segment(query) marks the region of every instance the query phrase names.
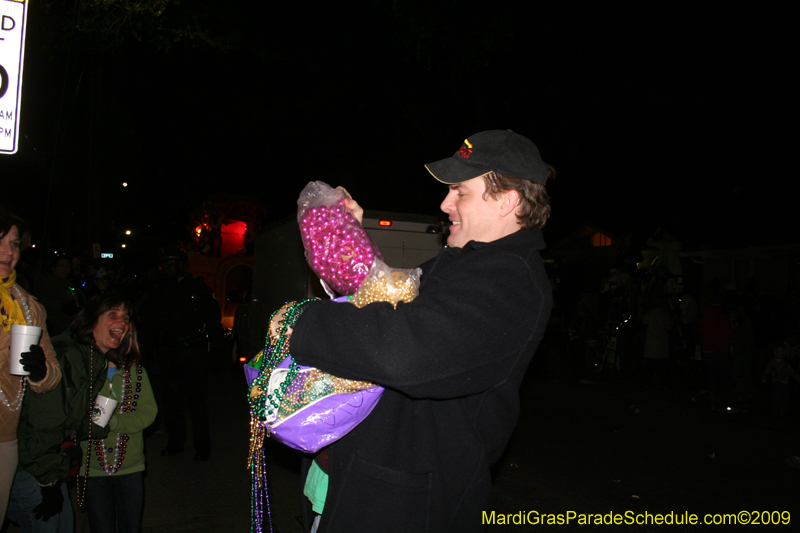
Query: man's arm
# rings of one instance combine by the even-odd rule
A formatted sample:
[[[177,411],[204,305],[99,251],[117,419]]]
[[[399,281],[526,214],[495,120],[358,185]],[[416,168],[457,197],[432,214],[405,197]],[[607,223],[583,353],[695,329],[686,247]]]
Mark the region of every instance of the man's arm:
[[[538,343],[549,315],[551,301],[546,275],[534,276],[521,258],[511,257],[496,261],[479,261],[444,279],[437,279],[412,302],[398,304],[397,310],[387,303],[371,304],[362,309],[343,303],[321,302],[310,305],[298,321],[291,339],[291,352],[299,363],[319,368],[339,377],[370,381],[419,397],[447,398],[481,392],[503,380],[527,343]]]

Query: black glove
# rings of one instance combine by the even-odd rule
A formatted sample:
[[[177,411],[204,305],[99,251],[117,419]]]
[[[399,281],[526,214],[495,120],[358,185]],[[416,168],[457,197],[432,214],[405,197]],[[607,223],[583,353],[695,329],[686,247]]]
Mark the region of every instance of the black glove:
[[[30,351],[21,353],[21,361],[23,369],[29,373],[28,379],[32,382],[38,382],[44,379],[47,373],[46,360],[44,352],[41,346],[35,344],[30,346]]]
[[[64,501],[61,489],[60,482],[53,485],[40,487],[42,499],[41,503],[34,508],[33,512],[36,519],[44,521],[48,521],[52,517],[60,513],[63,507]]]

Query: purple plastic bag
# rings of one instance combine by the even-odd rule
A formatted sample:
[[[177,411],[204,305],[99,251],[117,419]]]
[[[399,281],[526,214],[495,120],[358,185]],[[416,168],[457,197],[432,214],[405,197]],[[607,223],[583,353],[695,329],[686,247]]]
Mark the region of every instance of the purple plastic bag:
[[[292,448],[310,453],[314,453],[337,440],[348,433],[369,415],[382,395],[384,387],[377,386],[364,390],[347,393],[334,393],[324,397],[308,405],[280,421],[264,421],[271,437]],[[249,364],[244,366],[245,376],[249,387],[261,371]],[[314,367],[299,366],[296,380],[303,380]],[[287,357],[274,370],[289,369],[292,361],[292,357]],[[340,297],[334,301],[345,302],[347,297]]]

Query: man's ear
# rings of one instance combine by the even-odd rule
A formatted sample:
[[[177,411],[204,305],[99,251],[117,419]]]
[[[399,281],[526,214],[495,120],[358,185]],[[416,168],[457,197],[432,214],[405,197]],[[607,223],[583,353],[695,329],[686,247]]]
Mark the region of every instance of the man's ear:
[[[502,201],[500,205],[500,212],[501,216],[516,215],[516,210],[520,203],[520,195],[518,191],[511,189],[513,190],[506,190],[502,192]]]

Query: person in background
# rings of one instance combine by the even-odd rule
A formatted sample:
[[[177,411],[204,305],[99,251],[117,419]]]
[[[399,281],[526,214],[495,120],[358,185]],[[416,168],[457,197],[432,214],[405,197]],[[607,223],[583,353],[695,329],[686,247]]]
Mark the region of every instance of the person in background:
[[[734,334],[730,318],[724,311],[722,306],[723,298],[718,294],[711,297],[709,306],[703,309],[699,320],[702,339],[702,357],[709,385],[709,392],[711,409],[722,412],[734,412],[734,380],[733,361],[731,351],[731,344]]]
[[[82,456],[89,459],[89,478],[84,480],[86,484],[86,505],[91,533],[139,533],[142,529],[142,516],[144,500],[144,477],[145,463],[143,431],[154,422],[157,412],[156,403],[147,373],[139,362],[140,356],[136,333],[132,322],[130,328],[130,349],[118,360],[112,360],[113,352],[109,352],[107,378],[99,394],[120,401],[109,423],[109,435],[103,440],[82,441]]]
[[[75,255],[70,260],[71,269],[68,278],[71,287],[78,302],[79,307],[85,304],[91,295],[87,292],[88,284],[82,273],[82,257]]]
[[[669,333],[674,325],[674,320],[668,311],[668,303],[665,297],[659,297],[642,316],[642,323],[646,326],[645,343],[642,365],[642,389],[653,389],[672,385],[672,370],[670,358],[670,340]]]
[[[18,430],[19,448],[19,467],[12,487],[7,516],[24,531],[69,533],[73,531],[73,513],[65,482],[73,469],[81,465],[83,457],[80,446],[61,447],[66,442],[79,442],[83,439],[95,440],[107,438],[110,426],[100,427],[91,421],[94,401],[104,384],[110,363],[123,360],[123,354],[128,354],[130,343],[130,304],[124,297],[114,294],[104,294],[91,299],[78,314],[68,330],[52,339],[64,377],[55,390],[46,394],[25,396]],[[82,494],[79,489],[78,496],[80,504]]]
[[[788,353],[788,349],[782,345],[775,348],[773,354],[773,358],[765,369],[762,378],[762,383],[766,383],[771,382],[771,392],[773,400],[773,412],[775,416],[782,417],[786,415],[789,403],[789,382],[790,378],[800,383],[800,376],[796,373],[787,359]]]
[[[46,314],[44,308],[22,288],[16,282],[16,268],[22,249],[30,243],[30,235],[24,222],[12,213],[0,208],[0,523],[4,519],[10,491],[18,463],[18,451],[17,430],[21,408],[25,396],[44,394],[55,388],[61,379],[61,370],[46,327]],[[22,354],[23,368],[31,374],[27,376],[10,375],[10,331],[13,324],[38,326],[42,328],[42,335],[38,345],[32,345],[29,351]]]
[[[174,456],[183,452],[187,433],[184,406],[188,408],[195,454],[194,460],[208,461],[211,451],[211,437],[206,392],[212,357],[220,352],[223,335],[220,308],[211,291],[202,279],[193,278],[186,270],[187,256],[183,251],[175,249],[163,249],[159,258],[162,281],[139,302],[143,345],[153,352],[163,392],[161,408],[168,437],[167,446],[160,452],[164,456]]]
[[[54,260],[48,272],[44,273],[34,286],[34,293],[45,308],[47,312],[48,328],[52,336],[57,335],[66,329],[80,309],[80,302],[76,293],[69,280],[71,269],[70,258],[61,255]]]
[[[87,291],[92,297],[98,294],[102,294],[109,290],[113,278],[110,272],[109,272],[103,267],[96,270],[93,276],[91,285],[87,285]]]

